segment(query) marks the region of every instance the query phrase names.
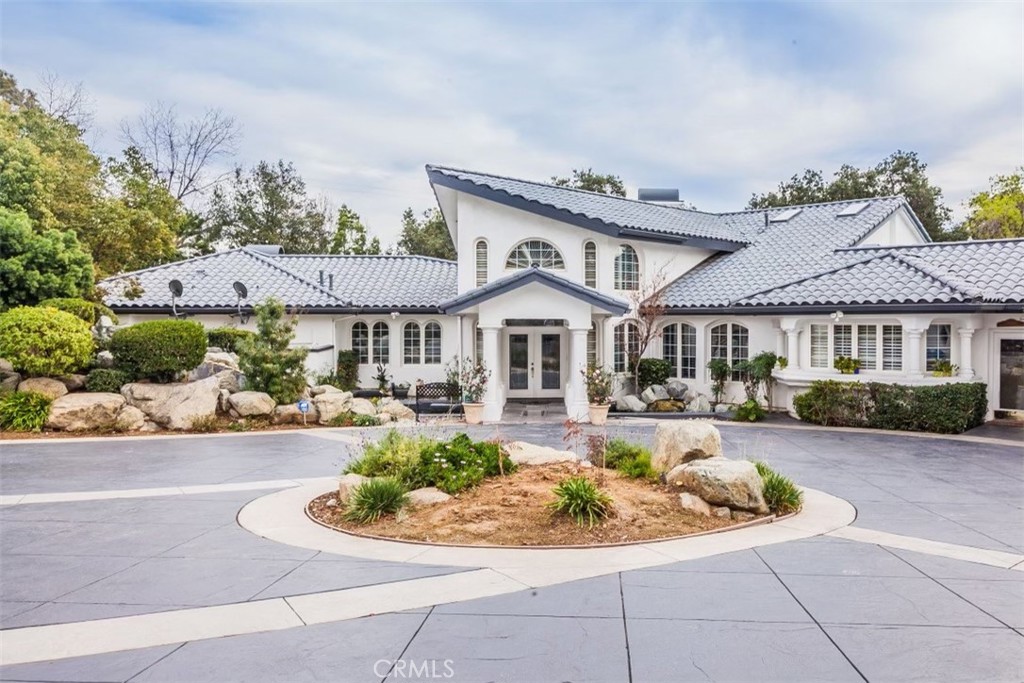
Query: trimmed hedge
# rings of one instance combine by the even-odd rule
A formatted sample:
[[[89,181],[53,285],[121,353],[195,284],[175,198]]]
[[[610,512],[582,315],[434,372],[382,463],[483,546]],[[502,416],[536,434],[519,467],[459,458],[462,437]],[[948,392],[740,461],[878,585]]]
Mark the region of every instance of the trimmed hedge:
[[[121,370],[104,368],[97,368],[90,371],[87,376],[85,386],[87,391],[92,392],[102,392],[119,393],[122,386],[131,382],[133,378],[131,374]]]
[[[256,334],[252,331],[229,327],[220,327],[218,328],[210,329],[206,331],[207,344],[210,347],[220,347],[224,352],[238,353],[240,349],[240,345],[244,340],[253,338]]]
[[[813,382],[809,390],[794,398],[794,407],[801,420],[829,426],[869,427],[882,429],[944,433],[961,433],[982,424],[988,407],[987,388],[984,383],[948,383],[939,385],[910,386],[877,382],[865,383],[823,380]]]
[[[17,371],[32,376],[59,376],[78,371],[88,365],[94,348],[94,342],[88,325],[73,315],[53,308],[31,307],[19,307],[0,314],[0,356],[9,360]]]
[[[97,315],[96,309],[92,302],[86,300],[81,298],[51,298],[40,302],[40,306],[54,308],[72,314],[87,323],[90,327],[95,324]]]
[[[664,385],[671,375],[672,367],[669,361],[657,358],[641,358],[638,363],[637,372],[638,370],[637,391],[640,392],[653,385]]]
[[[115,331],[111,340],[111,350],[118,368],[131,374],[133,378],[146,378],[161,382],[173,381],[180,373],[193,369],[202,362],[206,351],[206,334],[202,325],[196,322],[180,320],[158,320],[140,323]]]

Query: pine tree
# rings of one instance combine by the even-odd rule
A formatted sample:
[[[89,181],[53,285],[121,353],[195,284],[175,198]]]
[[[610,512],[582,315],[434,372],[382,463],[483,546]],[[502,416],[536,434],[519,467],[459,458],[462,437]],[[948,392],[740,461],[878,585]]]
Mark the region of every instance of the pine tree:
[[[290,403],[298,399],[306,386],[305,363],[308,352],[305,348],[288,348],[295,335],[296,318],[284,319],[285,309],[283,303],[273,298],[254,307],[257,323],[257,335],[242,342],[239,354],[239,366],[245,377],[246,390],[266,392],[279,404]]]

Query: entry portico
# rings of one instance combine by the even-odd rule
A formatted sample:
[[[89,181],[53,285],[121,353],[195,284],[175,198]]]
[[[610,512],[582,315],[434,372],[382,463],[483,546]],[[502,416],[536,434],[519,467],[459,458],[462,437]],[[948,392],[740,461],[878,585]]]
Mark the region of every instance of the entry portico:
[[[579,419],[587,414],[587,398],[582,376],[588,362],[588,349],[596,349],[596,330],[607,316],[621,316],[630,308],[627,303],[534,266],[516,272],[470,291],[440,306],[446,314],[462,317],[464,330],[476,328],[475,339],[484,362],[492,374],[484,398],[484,420],[499,420],[508,399],[542,399],[563,398],[568,416]]]

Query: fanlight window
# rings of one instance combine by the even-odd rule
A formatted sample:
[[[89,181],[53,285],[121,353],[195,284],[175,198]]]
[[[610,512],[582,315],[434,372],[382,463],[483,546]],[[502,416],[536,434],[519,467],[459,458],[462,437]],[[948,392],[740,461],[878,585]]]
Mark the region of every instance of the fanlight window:
[[[516,246],[510,253],[505,265],[506,269],[522,269],[531,267],[535,265],[547,269],[565,269],[563,256],[558,249],[548,242],[541,240],[527,240]]]

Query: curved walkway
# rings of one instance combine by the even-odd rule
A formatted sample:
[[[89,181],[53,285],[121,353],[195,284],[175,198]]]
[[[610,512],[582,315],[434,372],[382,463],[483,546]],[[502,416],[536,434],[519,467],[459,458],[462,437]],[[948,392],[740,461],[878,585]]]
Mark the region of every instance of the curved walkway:
[[[427,564],[342,555],[270,541],[240,528],[234,516],[250,501],[336,474],[360,437],[351,430],[176,439],[0,444],[0,643],[2,680],[398,680],[450,673],[449,680],[903,680],[1021,680],[1024,676],[1024,572],[1005,568],[1024,560],[1024,471],[1020,446],[952,439],[917,439],[888,434],[722,426],[728,456],[764,458],[802,484],[851,501],[858,519],[828,535],[668,559],[639,568],[594,566],[589,574],[516,576],[447,563],[442,554]],[[502,427],[502,436],[557,445],[562,434],[553,424]],[[611,426],[612,431],[650,441],[651,424]]]

